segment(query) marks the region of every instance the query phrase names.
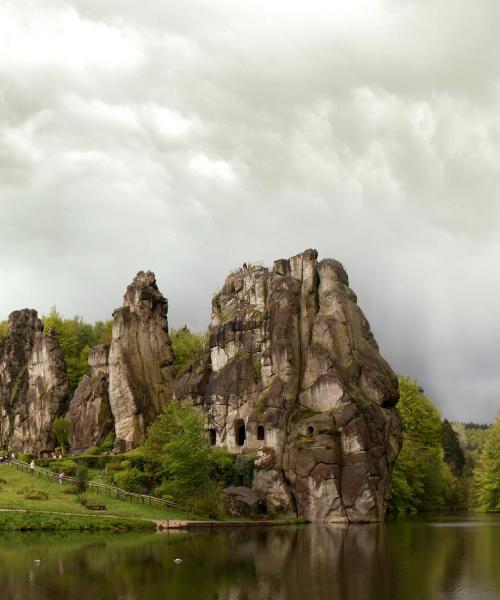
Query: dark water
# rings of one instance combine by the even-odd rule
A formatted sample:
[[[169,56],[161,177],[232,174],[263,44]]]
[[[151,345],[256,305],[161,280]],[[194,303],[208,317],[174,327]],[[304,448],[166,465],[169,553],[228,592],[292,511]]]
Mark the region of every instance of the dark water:
[[[243,529],[208,533],[171,535],[33,534],[11,534],[0,537],[0,600],[156,600],[160,599],[235,600],[495,600],[500,598],[500,517],[442,518],[397,522],[386,525],[340,527],[324,525],[278,528]],[[184,561],[179,567],[172,562],[176,556]],[[33,559],[42,559],[42,566],[34,566]]]

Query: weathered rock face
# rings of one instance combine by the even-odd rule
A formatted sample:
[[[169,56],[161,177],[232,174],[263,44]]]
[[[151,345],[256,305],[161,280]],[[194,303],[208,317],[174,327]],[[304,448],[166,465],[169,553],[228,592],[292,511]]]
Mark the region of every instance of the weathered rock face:
[[[272,271],[260,266],[246,267],[231,274],[214,300],[210,336],[210,353],[180,375],[176,383],[175,397],[194,402],[205,412],[212,441],[234,452],[256,452],[254,488],[267,496],[268,510],[294,512],[312,520],[329,521],[375,521],[383,519],[390,486],[392,467],[400,448],[402,437],[400,417],[394,407],[399,398],[397,378],[380,355],[367,321],[358,306],[342,264],[330,259],[317,262],[317,251],[308,250],[288,260],[277,260]]]
[[[255,518],[266,513],[266,499],[264,494],[243,486],[231,486],[224,489],[223,494],[224,507],[226,514],[234,516],[243,516]]]
[[[112,340],[109,358],[109,393],[111,409],[115,420],[117,447],[123,450],[131,449],[143,441],[147,428],[172,396],[172,385],[174,373],[173,360],[168,333],[167,313],[168,309],[168,302],[159,291],[154,273],[140,271],[127,289],[124,299],[124,306],[113,313]]]
[[[91,349],[88,359],[90,374],[84,376],[75,392],[70,404],[67,417],[71,424],[70,444],[73,451],[99,445],[114,428],[114,422],[109,399],[109,368],[108,364],[109,350],[109,345],[100,345]]]
[[[43,332],[43,324],[39,319],[35,310],[24,309],[12,313],[9,318],[9,332],[7,337],[0,342],[0,432],[2,445],[14,451],[37,451],[55,448],[55,443],[52,428],[54,420],[66,411],[69,391],[63,352],[55,338]]]

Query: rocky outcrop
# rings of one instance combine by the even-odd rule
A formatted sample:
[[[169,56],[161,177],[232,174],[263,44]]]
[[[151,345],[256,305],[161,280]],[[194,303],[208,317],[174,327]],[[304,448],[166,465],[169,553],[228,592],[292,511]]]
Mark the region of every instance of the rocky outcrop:
[[[71,424],[70,443],[72,449],[77,450],[99,445],[114,428],[114,422],[109,399],[109,368],[108,364],[109,346],[103,344],[95,347],[90,350],[88,358],[90,373],[83,378],[75,392],[70,404],[67,417]]]
[[[368,323],[358,306],[355,294],[349,287],[347,275],[339,262],[329,259],[318,262],[316,250],[308,250],[287,260],[276,261],[272,270],[259,266],[247,266],[230,274],[220,293],[214,297],[210,336],[210,353],[184,371],[176,382],[175,397],[192,402],[204,411],[211,440],[233,452],[255,452],[254,489],[265,494],[269,511],[292,512],[316,521],[375,521],[383,519],[390,487],[392,467],[400,449],[402,434],[401,422],[395,407],[399,397],[397,379],[380,354]]]
[[[225,513],[234,516],[242,516],[255,518],[266,513],[266,499],[264,494],[243,486],[229,486],[223,490],[223,500]]]
[[[69,391],[63,352],[53,335],[43,333],[43,325],[35,310],[25,309],[11,313],[9,317],[9,329],[7,337],[0,342],[0,425],[1,445],[15,451],[33,451],[50,450],[56,446],[52,428],[54,420],[66,412]]]
[[[112,340],[109,358],[109,395],[111,408],[115,422],[117,446],[121,451],[133,448],[143,441],[148,427],[172,396],[172,388],[174,372],[173,359],[168,333],[167,311],[168,303],[158,289],[154,273],[140,271],[127,289],[124,299],[124,306],[113,313]]]

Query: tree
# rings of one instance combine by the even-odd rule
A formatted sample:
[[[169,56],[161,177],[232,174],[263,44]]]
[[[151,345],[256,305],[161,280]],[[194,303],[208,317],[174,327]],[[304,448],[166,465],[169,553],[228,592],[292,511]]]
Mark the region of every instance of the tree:
[[[144,446],[144,454],[150,468],[161,483],[159,489],[161,494],[181,502],[193,504],[198,499],[213,493],[214,484],[210,477],[211,467],[209,442],[204,429],[203,417],[193,406],[186,406],[177,401],[172,401],[166,407],[163,412],[150,427]]]
[[[67,419],[63,417],[59,417],[54,421],[53,426],[53,432],[64,455],[65,450],[69,448],[69,436],[71,428],[71,424]]]
[[[444,453],[444,460],[449,465],[452,472],[455,476],[459,476],[463,475],[464,468],[466,460],[465,455],[460,444],[458,436],[448,420],[445,418],[441,424],[441,441]]]
[[[78,494],[82,494],[86,492],[88,481],[88,468],[82,465],[78,465],[75,471],[75,478],[76,480],[75,485]]]
[[[64,319],[54,305],[48,315],[42,317],[45,332],[50,332],[55,336],[63,350],[70,389],[74,391],[82,378],[89,371],[88,360],[89,351],[92,347],[100,343],[111,343],[111,321],[103,322],[99,321],[92,325],[84,322],[81,316],[75,316],[71,319]]]
[[[480,452],[476,469],[474,473],[474,497],[477,507],[483,511],[500,511],[500,414],[495,423],[491,428]]]
[[[198,334],[191,332],[185,325],[183,328],[171,331],[170,336],[174,357],[174,364],[178,372],[185,366],[190,363],[203,354],[208,348],[208,338],[207,334]]]
[[[404,423],[403,447],[394,467],[390,504],[390,509],[394,512],[415,512],[421,510],[429,510],[455,506],[461,502],[462,494],[460,483],[453,475],[444,461],[444,454],[441,444],[441,419],[438,411],[429,398],[425,396],[416,382],[406,377],[400,377],[400,400],[398,408]]]

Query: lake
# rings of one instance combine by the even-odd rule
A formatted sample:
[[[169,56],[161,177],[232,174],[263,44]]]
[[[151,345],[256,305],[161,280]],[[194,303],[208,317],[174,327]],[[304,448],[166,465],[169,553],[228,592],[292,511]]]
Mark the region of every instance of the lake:
[[[387,524],[344,527],[329,525],[222,530],[212,533],[172,534],[74,534],[20,533],[0,535],[0,600],[156,600],[160,599],[239,600],[494,600],[500,599],[500,516],[443,517],[395,521]],[[184,561],[178,566],[172,561],[178,557]],[[34,559],[42,559],[40,567],[33,563]]]

